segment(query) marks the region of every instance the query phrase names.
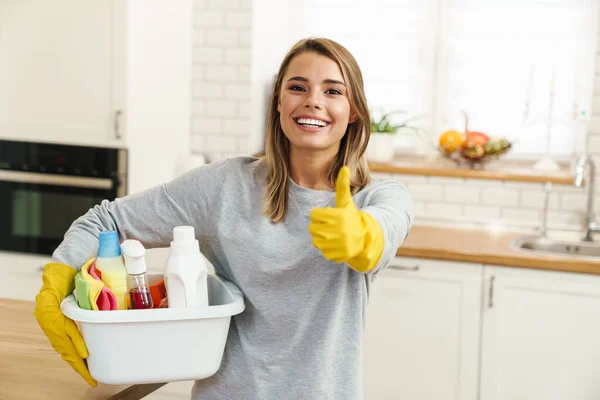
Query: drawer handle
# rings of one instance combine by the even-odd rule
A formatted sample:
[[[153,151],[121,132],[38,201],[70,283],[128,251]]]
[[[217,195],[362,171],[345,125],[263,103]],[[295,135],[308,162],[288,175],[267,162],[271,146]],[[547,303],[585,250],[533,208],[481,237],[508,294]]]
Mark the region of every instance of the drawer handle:
[[[413,266],[405,266],[393,264],[389,265],[389,268],[398,270],[407,271],[418,271],[420,268],[421,267],[417,264]]]

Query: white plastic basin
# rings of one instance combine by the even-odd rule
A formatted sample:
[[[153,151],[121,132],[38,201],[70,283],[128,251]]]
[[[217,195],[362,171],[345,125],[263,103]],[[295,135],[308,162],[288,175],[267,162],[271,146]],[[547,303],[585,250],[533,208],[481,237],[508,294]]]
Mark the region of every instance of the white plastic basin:
[[[209,306],[202,308],[170,308],[143,310],[92,311],[79,308],[72,294],[64,299],[61,305],[62,312],[77,323],[88,348],[89,356],[87,360],[88,368],[93,378],[102,383],[117,385],[123,385],[205,379],[214,374],[220,366],[227,338],[231,317],[242,312],[245,307],[242,293],[234,284],[214,275],[209,274],[208,279]],[[150,286],[162,279],[162,274],[149,274]]]

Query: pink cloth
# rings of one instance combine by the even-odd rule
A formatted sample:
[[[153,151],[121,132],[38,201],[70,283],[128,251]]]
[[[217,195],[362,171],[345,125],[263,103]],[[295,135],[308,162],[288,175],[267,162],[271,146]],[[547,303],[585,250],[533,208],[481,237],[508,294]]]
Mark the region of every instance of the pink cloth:
[[[117,301],[115,296],[105,284],[98,297],[97,301],[97,305],[99,310],[117,310]],[[95,266],[96,261],[95,259],[89,269],[89,273],[94,279],[102,281],[101,276],[101,272],[96,269]]]

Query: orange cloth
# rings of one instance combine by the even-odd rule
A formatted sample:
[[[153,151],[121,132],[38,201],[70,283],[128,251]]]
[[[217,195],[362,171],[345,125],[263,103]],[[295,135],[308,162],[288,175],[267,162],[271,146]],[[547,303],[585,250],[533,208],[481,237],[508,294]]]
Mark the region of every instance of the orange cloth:
[[[159,304],[160,304],[162,299],[166,297],[166,290],[164,282],[164,280],[160,280],[157,284],[150,286],[150,291],[154,306],[154,308],[157,308]]]

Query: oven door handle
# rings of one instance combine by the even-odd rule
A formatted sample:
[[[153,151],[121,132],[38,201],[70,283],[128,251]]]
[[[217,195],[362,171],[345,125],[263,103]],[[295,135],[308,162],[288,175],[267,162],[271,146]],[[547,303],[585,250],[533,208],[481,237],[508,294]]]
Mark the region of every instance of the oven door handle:
[[[105,189],[109,190],[113,188],[113,180],[106,178],[80,177],[76,176],[27,172],[0,170],[0,181],[5,181],[21,183],[33,184],[50,185],[99,189]]]

